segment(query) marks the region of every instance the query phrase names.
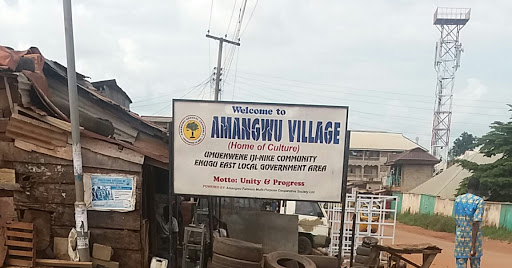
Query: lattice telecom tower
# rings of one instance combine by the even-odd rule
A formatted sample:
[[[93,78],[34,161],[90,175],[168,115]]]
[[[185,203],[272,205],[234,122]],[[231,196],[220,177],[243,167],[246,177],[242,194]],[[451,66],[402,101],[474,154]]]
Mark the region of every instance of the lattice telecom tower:
[[[455,74],[460,64],[460,56],[463,51],[462,45],[459,41],[459,34],[470,18],[471,9],[467,8],[438,8],[434,14],[434,19],[433,23],[439,29],[441,36],[436,45],[435,61],[434,65],[437,72],[436,96],[433,122],[431,146],[433,155],[441,159],[444,167],[447,160],[449,143],[451,119],[452,113],[452,103]]]

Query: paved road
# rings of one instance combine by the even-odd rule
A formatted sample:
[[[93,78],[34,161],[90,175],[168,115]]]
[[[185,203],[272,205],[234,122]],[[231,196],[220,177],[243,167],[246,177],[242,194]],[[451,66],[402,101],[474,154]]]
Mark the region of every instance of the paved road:
[[[400,244],[431,243],[436,245],[443,249],[442,253],[438,254],[431,268],[455,268],[455,261],[453,257],[455,235],[453,234],[432,231],[412,226],[397,224],[395,243]],[[512,267],[512,244],[493,240],[484,240],[484,254],[481,267],[486,268],[507,268]],[[419,263],[421,258],[419,255],[418,258],[410,258]]]

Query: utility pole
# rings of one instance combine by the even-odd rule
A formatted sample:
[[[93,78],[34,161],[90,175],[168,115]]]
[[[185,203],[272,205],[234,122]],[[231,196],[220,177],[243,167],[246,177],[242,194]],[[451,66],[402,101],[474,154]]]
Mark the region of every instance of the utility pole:
[[[206,33],[206,37],[209,38],[219,41],[219,45],[218,58],[216,70],[215,87],[215,101],[219,101],[220,90],[220,86],[221,66],[222,57],[223,43],[225,42],[233,45],[240,46],[240,43],[225,39],[221,37],[217,37],[207,34]]]
[[[84,200],[84,191],[80,134],[77,86],[76,77],[74,43],[73,36],[72,9],[71,0],[63,0],[65,35],[66,46],[67,66],[67,72],[70,116],[72,131],[73,171],[74,169],[76,198],[75,205],[75,219],[77,235],[77,249],[80,261],[90,261],[88,224],[87,217],[87,209]]]

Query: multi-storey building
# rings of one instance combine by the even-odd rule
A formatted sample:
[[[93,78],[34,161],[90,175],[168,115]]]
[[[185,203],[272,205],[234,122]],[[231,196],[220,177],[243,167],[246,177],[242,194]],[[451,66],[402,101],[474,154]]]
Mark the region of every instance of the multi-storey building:
[[[371,131],[351,131],[350,148],[350,154],[348,172],[348,181],[363,181],[367,182],[370,188],[378,187],[384,183],[388,175],[389,167],[385,165],[388,159],[388,155],[392,154],[396,154],[419,147],[420,146],[400,133],[381,132]]]

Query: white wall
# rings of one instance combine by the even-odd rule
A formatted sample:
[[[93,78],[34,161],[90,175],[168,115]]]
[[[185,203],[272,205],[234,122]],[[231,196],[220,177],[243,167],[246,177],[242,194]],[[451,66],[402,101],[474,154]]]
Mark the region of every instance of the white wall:
[[[419,213],[420,203],[421,199],[421,195],[416,194],[404,193],[403,192],[402,201],[402,213],[408,212],[408,211],[413,214],[418,213]]]
[[[487,202],[486,201],[485,206],[483,225],[490,226],[499,226],[501,209],[501,203],[495,202]]]

